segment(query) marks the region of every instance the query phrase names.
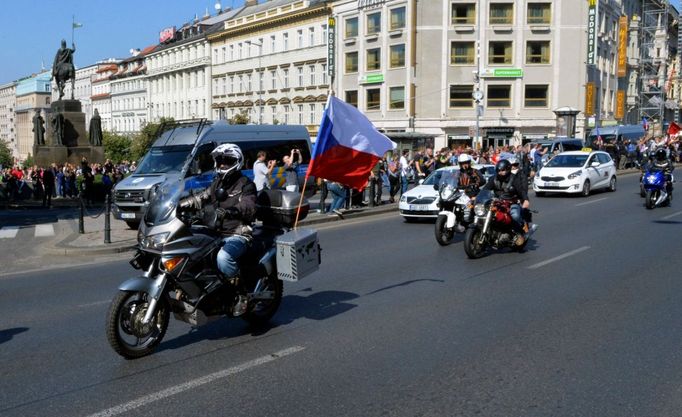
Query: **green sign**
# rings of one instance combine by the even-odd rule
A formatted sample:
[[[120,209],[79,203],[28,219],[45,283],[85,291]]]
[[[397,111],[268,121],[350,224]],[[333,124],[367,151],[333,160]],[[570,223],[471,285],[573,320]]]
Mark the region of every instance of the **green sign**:
[[[382,83],[384,82],[384,75],[382,74],[369,74],[365,76],[363,81],[362,82],[363,84]]]
[[[517,68],[499,68],[493,70],[493,77],[519,78],[523,77],[523,69]]]

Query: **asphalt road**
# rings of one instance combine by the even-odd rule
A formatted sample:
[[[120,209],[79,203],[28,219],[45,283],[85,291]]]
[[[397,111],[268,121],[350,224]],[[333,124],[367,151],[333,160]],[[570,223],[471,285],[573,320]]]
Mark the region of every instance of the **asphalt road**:
[[[296,284],[285,284],[285,298],[270,330],[253,334],[240,320],[220,320],[193,331],[185,324],[173,320],[165,340],[153,356],[133,361],[121,360],[108,346],[104,332],[104,314],[118,284],[135,273],[124,261],[37,273],[0,277],[0,416],[70,415],[227,416],[682,416],[682,346],[681,256],[682,204],[675,200],[672,207],[646,211],[637,193],[636,176],[621,177],[617,193],[597,193],[588,198],[546,198],[533,200],[539,229],[525,253],[500,252],[479,260],[467,260],[460,241],[443,248],[435,243],[432,223],[406,224],[395,213],[320,227],[320,237],[324,250],[321,271]]]

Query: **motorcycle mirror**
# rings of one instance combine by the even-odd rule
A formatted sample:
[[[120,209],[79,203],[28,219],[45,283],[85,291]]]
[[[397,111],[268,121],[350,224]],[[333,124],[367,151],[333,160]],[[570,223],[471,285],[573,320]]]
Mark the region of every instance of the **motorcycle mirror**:
[[[439,191],[439,186],[436,184],[433,185],[434,190]]]
[[[222,202],[226,200],[228,196],[227,192],[222,188],[218,188],[215,192],[216,199],[217,201]]]

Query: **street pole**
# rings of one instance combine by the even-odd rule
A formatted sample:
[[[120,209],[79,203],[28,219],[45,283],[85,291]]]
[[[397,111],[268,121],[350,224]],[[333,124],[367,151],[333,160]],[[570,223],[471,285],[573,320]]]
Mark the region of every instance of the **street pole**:
[[[264,72],[262,66],[262,50],[263,46],[261,42],[259,45],[259,124],[262,125],[263,123],[262,117],[263,113],[263,102],[262,97],[264,85],[263,78]]]

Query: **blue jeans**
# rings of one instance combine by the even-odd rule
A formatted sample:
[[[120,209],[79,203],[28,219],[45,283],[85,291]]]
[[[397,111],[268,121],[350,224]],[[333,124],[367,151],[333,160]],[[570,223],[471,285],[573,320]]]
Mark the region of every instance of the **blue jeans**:
[[[401,185],[401,196],[407,192],[408,188],[408,180],[407,176],[404,176],[404,175],[400,177]]]
[[[336,183],[328,183],[327,187],[329,192],[332,196],[332,201],[331,206],[329,210],[330,212],[332,211],[341,209],[344,205],[346,197],[346,193],[345,189]]]
[[[510,214],[512,218],[512,219],[518,228],[514,228],[518,231],[523,229],[524,221],[522,217],[522,209],[520,205],[518,204],[512,204],[510,207]]]
[[[241,236],[228,236],[223,241],[223,246],[217,256],[217,268],[227,277],[232,277],[236,276],[239,270],[238,259],[246,253],[249,243],[247,239]]]

